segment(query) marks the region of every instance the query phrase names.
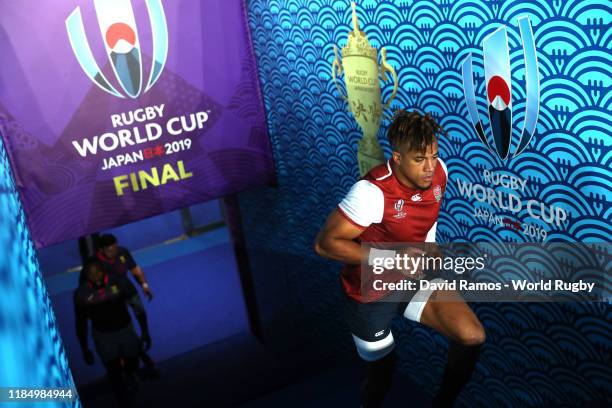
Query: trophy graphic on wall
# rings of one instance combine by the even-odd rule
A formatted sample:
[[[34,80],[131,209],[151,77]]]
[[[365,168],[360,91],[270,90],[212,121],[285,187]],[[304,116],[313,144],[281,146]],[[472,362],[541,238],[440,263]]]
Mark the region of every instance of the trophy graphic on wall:
[[[332,77],[341,97],[348,102],[349,108],[363,132],[363,136],[358,143],[358,162],[360,175],[364,175],[372,168],[379,164],[384,162],[384,153],[377,139],[377,135],[384,109],[388,108],[390,104],[395,97],[398,89],[398,80],[396,72],[386,60],[386,48],[380,48],[381,64],[380,71],[383,81],[387,81],[387,72],[392,75],[394,82],[393,92],[386,104],[382,105],[379,77],[379,68],[377,60],[377,49],[371,46],[365,33],[359,29],[359,24],[356,11],[356,3],[352,2],[352,15],[353,31],[349,32],[347,43],[342,49],[342,63],[339,56],[337,46],[334,45],[335,58],[332,64]],[[342,90],[336,78],[344,72],[347,95],[343,94]]]

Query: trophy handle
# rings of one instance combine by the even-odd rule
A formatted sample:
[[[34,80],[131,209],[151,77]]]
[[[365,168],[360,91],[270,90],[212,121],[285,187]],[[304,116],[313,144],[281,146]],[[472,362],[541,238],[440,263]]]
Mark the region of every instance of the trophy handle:
[[[383,82],[387,80],[387,72],[391,73],[394,81],[394,86],[392,94],[387,102],[383,105],[383,110],[387,109],[396,96],[398,89],[398,78],[396,73],[393,67],[387,62],[386,57],[386,48],[383,47],[381,50],[381,70]]]
[[[341,63],[336,45],[334,43],[334,50],[335,58],[332,64],[332,77],[335,85],[341,98],[346,101],[348,101],[348,100],[347,96],[343,94],[342,90],[337,81],[336,74],[336,70],[339,76],[340,75],[341,75],[343,71],[343,67]]]

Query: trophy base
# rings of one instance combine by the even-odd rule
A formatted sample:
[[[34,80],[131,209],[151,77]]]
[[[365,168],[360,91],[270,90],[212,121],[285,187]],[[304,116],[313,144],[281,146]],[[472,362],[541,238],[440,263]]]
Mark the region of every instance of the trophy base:
[[[359,141],[358,146],[358,154],[357,154],[360,176],[362,177],[366,174],[373,168],[385,162],[384,153],[377,140],[367,140],[364,138]]]

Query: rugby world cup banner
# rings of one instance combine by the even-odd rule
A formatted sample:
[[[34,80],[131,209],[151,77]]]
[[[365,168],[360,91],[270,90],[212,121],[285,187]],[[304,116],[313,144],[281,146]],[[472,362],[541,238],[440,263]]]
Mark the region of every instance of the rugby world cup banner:
[[[40,247],[239,191],[251,186],[269,182],[273,177],[273,165],[244,6],[242,1],[148,0],[71,0],[51,2],[27,1],[0,3],[0,128],[35,243]]]

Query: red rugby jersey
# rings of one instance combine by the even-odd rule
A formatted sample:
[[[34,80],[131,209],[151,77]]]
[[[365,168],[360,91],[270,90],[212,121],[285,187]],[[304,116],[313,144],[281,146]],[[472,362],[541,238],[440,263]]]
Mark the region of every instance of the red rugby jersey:
[[[438,159],[431,186],[425,190],[408,188],[399,181],[392,170],[390,161],[374,168],[353,186],[342,201],[338,205],[338,211],[353,224],[364,231],[355,241],[359,243],[364,242],[434,242],[438,215],[447,180],[447,170],[442,160]],[[362,293],[361,282],[361,265],[344,265],[341,274],[341,281],[344,289],[348,296],[362,303],[372,302],[384,297],[385,293],[373,290]]]

